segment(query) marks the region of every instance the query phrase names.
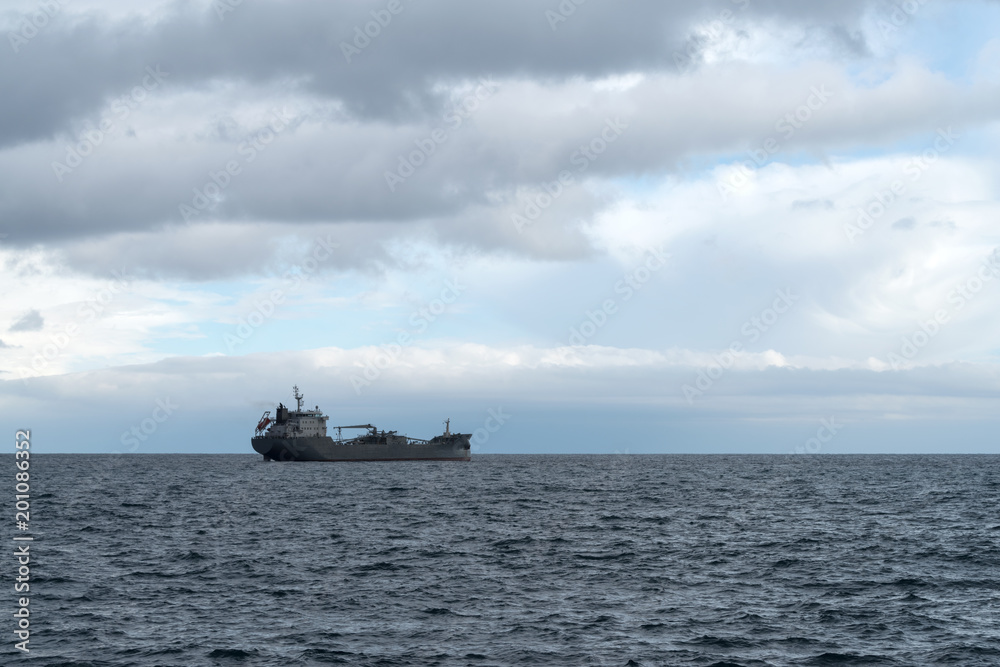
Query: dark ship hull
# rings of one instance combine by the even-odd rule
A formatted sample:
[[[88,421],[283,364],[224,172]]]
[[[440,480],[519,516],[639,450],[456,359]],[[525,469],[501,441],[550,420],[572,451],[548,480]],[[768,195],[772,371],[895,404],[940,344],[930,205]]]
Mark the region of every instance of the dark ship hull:
[[[445,432],[428,440],[407,437],[394,431],[380,431],[371,424],[336,426],[337,439],[327,436],[327,418],[318,407],[311,410],[302,410],[303,398],[296,385],[293,389],[297,407],[295,412],[279,403],[273,421],[268,410],[263,414],[251,439],[253,449],[262,455],[265,461],[392,461],[415,460],[470,461],[471,434],[450,433],[450,419],[445,420]],[[343,430],[365,430],[366,434],[355,437],[342,438]]]
[[[428,441],[414,441],[401,436],[365,436],[351,440],[336,440],[328,436],[282,437],[257,436],[252,438],[252,445],[255,451],[263,455],[265,460],[282,461],[394,461],[417,460],[470,461],[470,434],[451,434],[436,437]]]

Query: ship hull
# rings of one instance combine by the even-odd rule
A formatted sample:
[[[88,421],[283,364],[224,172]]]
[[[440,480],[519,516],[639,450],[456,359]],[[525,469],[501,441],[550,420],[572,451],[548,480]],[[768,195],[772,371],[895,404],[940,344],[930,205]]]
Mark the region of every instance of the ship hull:
[[[470,436],[454,434],[450,436],[439,436],[424,444],[411,444],[391,443],[381,444],[353,443],[349,441],[337,441],[328,436],[320,436],[289,438],[262,436],[252,437],[252,447],[268,461],[327,461],[331,462],[350,461],[404,461],[413,460],[470,461]]]

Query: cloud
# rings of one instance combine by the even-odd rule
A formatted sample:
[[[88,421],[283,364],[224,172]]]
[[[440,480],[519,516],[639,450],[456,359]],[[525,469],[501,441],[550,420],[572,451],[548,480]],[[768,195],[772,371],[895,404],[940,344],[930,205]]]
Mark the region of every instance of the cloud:
[[[963,86],[903,58],[875,86],[857,82],[829,52],[803,52],[801,35],[769,34],[777,26],[828,26],[807,39],[822,44],[857,38],[857,28],[874,4],[860,1],[805,9],[793,2],[637,3],[626,26],[617,11],[600,5],[582,6],[553,32],[541,5],[520,0],[502,8],[468,7],[436,2],[409,5],[352,64],[341,58],[340,47],[382,4],[244,3],[220,20],[211,4],[178,4],[141,19],[103,18],[95,12],[60,14],[19,53],[0,61],[0,85],[13,101],[0,112],[0,134],[11,131],[0,158],[0,217],[9,223],[21,248],[39,242],[61,245],[108,237],[106,250],[74,248],[76,266],[135,235],[209,224],[423,225],[444,243],[545,259],[587,257],[591,252],[577,231],[617,197],[609,181],[684,172],[693,160],[744,159],[819,88],[833,95],[808,123],[780,142],[782,155],[819,154],[898,141],[943,124],[976,123],[996,116],[993,85]],[[673,57],[691,35],[705,30],[726,11],[731,29],[746,25],[777,43],[794,45],[800,57],[772,62],[735,53],[687,73],[678,70]],[[510,221],[566,169],[573,172],[574,184],[550,207],[532,235],[515,233]],[[622,119],[628,130],[596,159],[579,164],[580,148],[599,140],[608,120]],[[212,275],[197,256],[168,253],[153,263],[179,275]],[[416,171],[391,190],[386,178],[430,141]],[[276,111],[288,115],[280,131],[265,135]],[[244,265],[265,266],[268,260],[251,247]],[[232,255],[218,239],[198,252]],[[163,67],[163,82],[153,81],[145,68]],[[71,73],[58,65],[72,57],[79,66]],[[496,83],[487,96],[480,94],[483,79]],[[259,44],[285,45],[263,56]],[[225,166],[234,161],[239,173],[227,176]],[[428,139],[442,129],[442,142]],[[448,43],[447,51],[426,47]]]
[[[857,421],[985,416],[994,395],[999,291],[985,258],[995,249],[999,79],[996,75],[995,3],[915,3],[911,13],[877,0],[807,3],[796,0],[635,0],[625,14],[613,4],[523,0],[495,4],[403,0],[401,13],[386,14],[386,0],[216,3],[209,0],[73,0],[26,41],[0,53],[0,175],[1,265],[8,282],[0,317],[14,323],[0,347],[3,365],[18,379],[0,387],[0,408],[59,403],[79,417],[97,396],[147,414],[156,395],[190,395],[224,413],[265,406],[293,374],[335,402],[389,416],[413,403],[413,419],[461,403],[467,420],[495,399],[513,403],[542,429],[552,421],[530,401],[559,413],[559,428],[587,421],[589,408],[613,425],[638,412],[649,433],[703,419],[749,430],[754,419],[774,419],[789,427],[833,407]],[[350,380],[386,342],[422,322],[427,328],[369,391],[354,395]],[[737,340],[747,349],[704,400],[689,406],[679,389]],[[456,275],[467,288],[431,320],[419,315]],[[927,337],[903,370],[888,370],[887,355]],[[656,248],[673,258],[635,284],[645,257]],[[795,308],[772,321],[776,290],[795,292]],[[3,34],[17,36],[25,16],[0,9]],[[588,348],[565,347],[583,324],[594,325]],[[210,409],[191,408],[191,430],[214,425]],[[225,341],[240,328],[251,332],[234,348]],[[28,0],[6,6],[32,11]]]
[[[828,199],[820,200],[815,199],[811,200],[794,200],[791,205],[792,210],[807,210],[816,208],[830,210],[834,209],[834,202]]]
[[[241,405],[251,397],[259,401],[278,390],[284,392],[281,378],[298,377],[329,401],[370,404],[374,401],[426,391],[429,396],[538,400],[553,404],[579,404],[605,400],[653,402],[692,410],[681,389],[719,353],[678,349],[658,350],[596,346],[550,347],[438,343],[432,346],[404,346],[387,366],[381,363],[378,378],[364,372],[386,350],[382,347],[330,348],[233,356],[175,357],[152,363],[29,379],[27,397],[51,390],[66,398],[136,401],[157,392],[191,396],[195,404],[216,410]],[[728,410],[759,395],[819,397],[853,402],[860,388],[873,396],[975,397],[1000,395],[1000,371],[988,364],[954,364],[926,365],[897,371],[848,360],[785,357],[770,350],[741,355],[724,382],[718,382],[693,409]],[[768,406],[769,414],[791,416],[797,412],[792,404]],[[9,399],[24,382],[13,381],[0,385],[0,394]],[[634,391],[608,395],[609,387],[620,387],[625,379]],[[357,391],[351,378],[373,378]],[[855,403],[858,411],[878,411],[859,402]]]
[[[978,364],[950,364],[899,371],[876,371],[860,367],[825,370],[774,364],[765,355],[731,371],[691,404],[680,390],[702,370],[700,357],[679,350],[661,351],[590,346],[576,348],[498,347],[464,344],[435,347],[407,347],[359,396],[352,388],[351,377],[360,376],[379,348],[336,348],[230,357],[177,357],[159,362],[35,379],[0,381],[0,415],[16,414],[23,423],[43,419],[53,440],[74,431],[74,448],[95,451],[119,450],[119,435],[148,415],[159,399],[180,405],[160,439],[144,444],[144,451],[172,451],[189,446],[204,451],[249,451],[249,433],[261,412],[286,399],[293,381],[305,391],[308,406],[317,404],[333,416],[330,424],[368,422],[414,434],[437,432],[441,420],[450,415],[453,427],[472,431],[492,407],[512,415],[511,426],[497,437],[498,451],[613,451],[621,446],[622,434],[651,441],[639,451],[719,451],[706,434],[721,435],[714,429],[728,424],[721,451],[737,451],[744,444],[785,452],[814,434],[819,419],[833,417],[849,427],[837,445],[846,451],[894,451],[934,446],[920,430],[947,424],[956,438],[990,417],[1000,391],[1000,375],[994,366]],[[911,442],[887,441],[879,430],[892,424],[915,437]],[[185,443],[182,434],[194,431],[211,434],[210,441]],[[115,405],[114,419],[94,406]],[[51,414],[53,400],[60,405],[59,415]],[[652,437],[673,432],[676,438]]]
[[[9,327],[9,332],[25,332],[40,331],[44,325],[44,320],[39,311],[35,310],[31,310],[20,318]]]
[[[910,64],[876,87],[860,87],[831,65],[813,63],[775,75],[769,66],[719,65],[710,73],[688,77],[650,73],[612,94],[593,81],[544,82],[528,79],[498,80],[497,90],[457,127],[446,121],[447,113],[400,122],[327,116],[319,99],[291,96],[288,126],[254,149],[272,114],[261,101],[244,100],[244,93],[225,91],[234,120],[226,135],[181,105],[201,106],[212,117],[222,100],[193,91],[176,92],[128,119],[137,129],[137,138],[111,137],[60,183],[50,165],[67,160],[64,140],[22,145],[0,153],[0,211],[20,248],[39,242],[63,246],[105,237],[109,248],[131,236],[222,223],[234,225],[369,225],[378,239],[413,234],[404,227],[422,226],[445,244],[465,245],[478,250],[516,253],[540,259],[586,257],[590,252],[578,230],[620,197],[621,180],[685,173],[685,163],[708,158],[742,164],[770,138],[780,142],[780,152],[768,160],[796,159],[802,152],[824,155],[932,135],[937,127],[981,122],[996,115],[990,89],[966,89]],[[234,226],[226,243],[219,234],[201,233],[208,245],[188,246],[188,253],[166,253],[156,264],[177,263],[176,274],[200,273],[198,255],[246,254],[246,266],[266,266],[262,252]],[[779,122],[810,99],[814,89],[827,89],[831,96],[799,130]],[[519,233],[512,221],[539,198],[548,203],[531,233]],[[420,165],[391,191],[385,174],[410,173],[401,164],[419,160]],[[566,171],[573,181],[550,203],[546,191]],[[477,90],[474,82],[450,87],[460,102]],[[610,145],[602,138],[611,122],[625,128]],[[260,93],[277,104],[281,91],[271,88]],[[232,162],[239,173],[227,176],[224,167]],[[439,129],[446,138],[439,143],[429,139]],[[734,117],[728,110],[742,106],[742,114]]]
[[[476,250],[477,232],[456,227],[451,245],[427,223],[404,226],[382,223],[339,225],[216,223],[79,241],[48,252],[0,254],[24,269],[8,271],[12,282],[4,316],[14,319],[31,307],[43,311],[50,332],[77,331],[66,351],[39,371],[49,375],[103,365],[148,363],[180,347],[188,354],[230,351],[223,339],[276,288],[289,294],[240,353],[283,346],[351,346],[396,339],[397,330],[456,273],[469,287],[461,301],[436,323],[428,336],[495,344],[516,340],[544,346],[567,342],[571,331],[608,298],[616,299],[621,311],[588,342],[629,348],[717,350],[745,337],[741,327],[772,304],[776,290],[791,288],[801,299],[791,313],[769,329],[753,351],[773,349],[786,357],[882,359],[941,307],[952,309],[953,292],[968,283],[993,249],[988,232],[1000,211],[994,202],[995,164],[951,155],[942,157],[915,183],[904,176],[913,154],[902,154],[797,166],[777,161],[756,171],[748,184],[723,204],[716,186],[728,173],[724,167],[694,179],[670,179],[636,197],[618,197],[578,231],[580,246],[559,244],[558,237],[573,238],[552,218],[542,216],[519,236],[539,246],[535,257],[508,252]],[[984,358],[996,347],[989,333],[999,325],[997,281],[989,281],[920,355],[920,364]],[[844,230],[857,222],[858,210],[899,177],[907,178],[902,196],[853,242]],[[662,247],[674,257],[627,304],[616,286],[639,267],[649,250]],[[961,221],[952,228],[919,225],[904,235],[891,230],[894,220],[920,216]],[[37,337],[8,340],[24,347],[13,363],[30,366],[47,341]],[[305,284],[291,291],[284,275],[312,264],[312,252],[323,250]],[[118,261],[139,278],[122,290],[109,270]],[[501,219],[496,228],[518,238],[513,226]],[[316,240],[337,244],[328,254]],[[97,278],[82,278],[75,271],[92,272]],[[802,200],[821,204],[795,207]]]
[[[554,30],[545,12],[559,9],[529,0],[511,0],[501,5],[459,5],[441,0],[407,3],[363,52],[347,62],[342,44],[352,44],[361,28],[373,20],[370,12],[385,13],[385,2],[332,3],[314,0],[291,3],[268,2],[244,3],[220,19],[211,3],[179,3],[155,17],[109,18],[95,12],[61,12],[18,52],[0,60],[0,88],[8,92],[0,139],[1,146],[50,137],[82,114],[94,113],[110,99],[139,84],[145,66],[159,64],[170,73],[170,86],[193,90],[227,78],[258,84],[285,82],[321,96],[339,99],[354,118],[396,120],[440,108],[443,99],[435,88],[440,81],[474,79],[487,73],[500,77],[527,74],[541,79],[598,78],[614,73],[675,67],[673,54],[685,48],[690,34],[729,9],[750,20],[772,20],[809,25],[820,22],[833,27],[821,38],[839,44],[873,2],[854,0],[803,9],[795,1],[751,2],[742,12],[725,0],[704,3],[641,1],[632,4],[627,21],[615,7],[590,2]],[[9,14],[7,21],[13,29],[21,17]]]

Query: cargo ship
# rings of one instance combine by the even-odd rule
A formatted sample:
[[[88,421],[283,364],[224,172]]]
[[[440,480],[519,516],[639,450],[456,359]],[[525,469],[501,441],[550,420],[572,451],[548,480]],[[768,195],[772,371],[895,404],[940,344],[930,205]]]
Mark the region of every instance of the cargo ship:
[[[372,424],[335,426],[337,438],[327,435],[327,417],[317,406],[312,410],[302,410],[303,397],[296,385],[292,390],[298,406],[294,412],[279,402],[272,419],[271,411],[264,412],[251,439],[252,448],[262,455],[265,461],[397,461],[420,460],[443,461],[470,461],[471,434],[450,433],[450,419],[444,421],[445,427],[444,433],[427,440],[400,435],[395,431],[380,431]],[[364,431],[361,435],[350,437],[350,431]]]

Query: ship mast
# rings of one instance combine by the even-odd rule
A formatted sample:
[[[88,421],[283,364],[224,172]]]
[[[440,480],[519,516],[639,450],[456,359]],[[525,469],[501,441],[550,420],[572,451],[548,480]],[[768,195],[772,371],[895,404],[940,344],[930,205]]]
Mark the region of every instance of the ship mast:
[[[302,411],[302,403],[304,396],[299,393],[299,389],[296,384],[293,387],[294,396],[297,402],[297,411],[300,412]]]

